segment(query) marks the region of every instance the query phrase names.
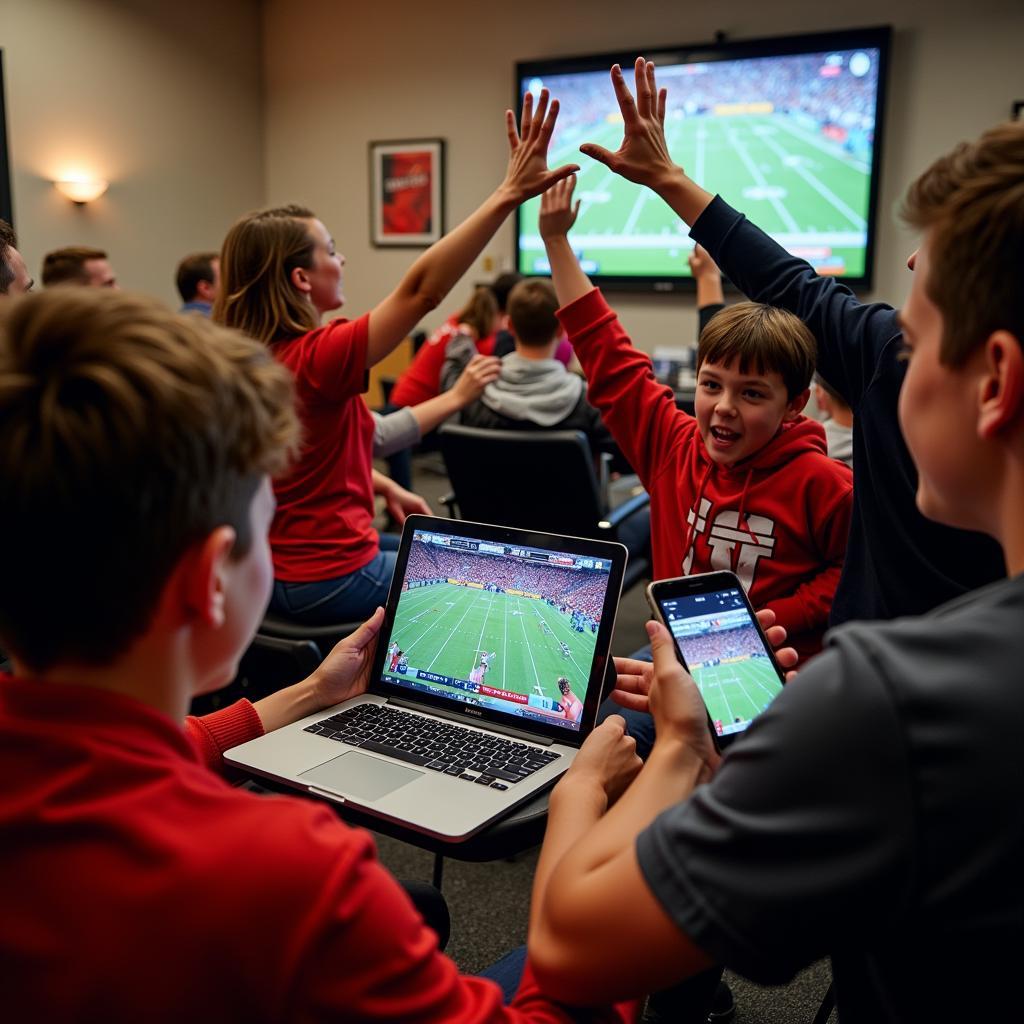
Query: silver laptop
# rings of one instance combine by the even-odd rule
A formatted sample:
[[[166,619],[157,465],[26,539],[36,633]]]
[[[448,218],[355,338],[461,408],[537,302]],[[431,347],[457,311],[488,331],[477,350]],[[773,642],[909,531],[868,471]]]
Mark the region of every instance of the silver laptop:
[[[606,671],[627,554],[620,544],[413,515],[406,522],[367,693],[228,751],[224,759],[239,768],[449,841],[464,840],[552,784],[569,767],[595,720]]]

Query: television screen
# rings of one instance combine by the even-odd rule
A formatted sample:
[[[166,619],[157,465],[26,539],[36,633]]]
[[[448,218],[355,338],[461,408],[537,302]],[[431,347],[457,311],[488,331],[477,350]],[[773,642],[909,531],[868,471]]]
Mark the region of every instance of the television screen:
[[[809,261],[819,273],[834,275],[856,285],[870,286],[884,88],[890,30],[885,28],[717,45],[710,48],[680,47],[643,54],[656,62],[658,85],[668,89],[665,129],[671,155],[698,184],[721,195],[793,253]],[[651,191],[621,178],[578,152],[581,142],[594,142],[614,151],[622,140],[622,120],[610,85],[608,68],[619,62],[632,89],[633,53],[517,64],[518,99],[545,86],[562,104],[550,152],[550,164],[580,163],[577,191],[581,209],[570,239],[585,269],[599,285],[663,291],[682,289],[691,278],[687,261],[692,245],[686,225]],[[525,203],[517,217],[516,268],[527,276],[549,272],[537,225],[540,200]]]

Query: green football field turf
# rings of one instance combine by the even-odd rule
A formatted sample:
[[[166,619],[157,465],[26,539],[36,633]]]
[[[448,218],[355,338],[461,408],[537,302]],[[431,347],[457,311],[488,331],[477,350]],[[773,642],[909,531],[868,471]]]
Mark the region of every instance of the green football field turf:
[[[711,118],[674,116],[670,110],[665,130],[671,153],[695,181],[724,198],[788,248],[823,247],[845,262],[844,273],[854,275],[864,273],[866,225],[870,180],[868,167],[836,144],[805,126],[797,117],[783,113]],[[558,149],[550,154],[550,166],[572,161],[580,164],[576,196],[581,202],[579,217],[569,238],[584,261],[593,261],[592,272],[612,275],[688,273],[687,257],[692,247],[686,226],[650,190],[623,179],[577,151],[580,142],[591,141],[615,151],[623,138],[621,123],[607,121],[595,126],[567,126],[558,137]],[[539,198],[522,207],[520,272],[547,273],[544,253],[537,228]]]
[[[781,684],[771,664],[764,658],[750,658],[745,660],[697,669],[694,675],[712,719],[727,726],[737,718],[746,721],[759,715],[779,692]]]
[[[597,637],[587,629],[582,633],[573,630],[569,616],[539,600],[444,583],[404,591],[400,598],[391,637],[407,655],[409,670],[405,676],[384,672],[397,680],[415,680],[415,670],[425,670],[467,681],[482,651],[497,653],[483,681],[487,686],[561,700],[556,681],[561,676],[568,678],[577,697],[583,701]],[[561,640],[569,646],[570,656],[565,658],[557,643]]]

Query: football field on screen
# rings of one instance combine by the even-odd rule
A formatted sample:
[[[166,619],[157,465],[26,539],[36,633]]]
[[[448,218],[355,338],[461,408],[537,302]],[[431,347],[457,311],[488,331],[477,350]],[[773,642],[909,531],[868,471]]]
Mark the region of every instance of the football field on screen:
[[[845,274],[861,274],[864,270],[870,175],[865,163],[801,121],[799,116],[786,113],[748,114],[725,117],[674,117],[671,110],[665,128],[671,154],[695,181],[725,199],[788,248],[820,250],[819,256],[842,261]],[[687,228],[651,190],[627,181],[577,151],[580,143],[589,140],[615,152],[622,140],[622,123],[615,117],[592,127],[567,126],[557,137],[557,150],[550,155],[551,167],[570,161],[581,164],[576,192],[581,209],[569,239],[591,272],[612,275],[688,273],[687,257],[692,248]],[[521,215],[521,272],[546,273],[546,260],[537,227],[539,199],[524,205]]]
[[[569,617],[540,600],[440,582],[406,591],[401,595],[391,636],[408,658],[408,674],[384,673],[399,680],[415,680],[415,670],[425,670],[467,681],[482,652],[496,652],[484,682],[487,686],[562,700],[556,681],[561,676],[568,678],[577,697],[583,700],[597,638],[588,628],[582,633],[573,630]],[[562,641],[569,647],[569,656],[563,655],[558,642]]]
[[[737,717],[744,721],[758,716],[778,693],[780,686],[779,680],[773,668],[766,658],[750,658],[742,661],[706,667],[699,670],[699,687],[712,719],[726,724],[734,722]]]

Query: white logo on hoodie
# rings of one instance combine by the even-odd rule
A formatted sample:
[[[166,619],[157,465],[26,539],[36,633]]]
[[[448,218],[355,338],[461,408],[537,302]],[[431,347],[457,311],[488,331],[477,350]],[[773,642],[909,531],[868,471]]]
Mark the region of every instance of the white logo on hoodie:
[[[714,571],[734,571],[747,591],[752,587],[758,560],[763,557],[771,557],[775,544],[773,519],[759,515],[746,515],[744,528],[740,528],[738,510],[726,509],[717,513],[707,537],[707,543],[711,550],[710,568]],[[692,568],[696,536],[705,533],[712,505],[709,499],[702,497],[698,514],[692,508],[687,515],[688,524],[693,528],[693,538],[683,561],[682,570],[684,575],[689,575]]]

